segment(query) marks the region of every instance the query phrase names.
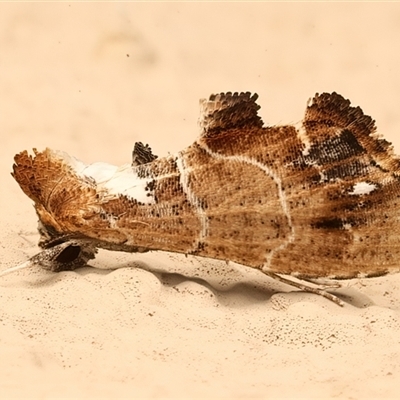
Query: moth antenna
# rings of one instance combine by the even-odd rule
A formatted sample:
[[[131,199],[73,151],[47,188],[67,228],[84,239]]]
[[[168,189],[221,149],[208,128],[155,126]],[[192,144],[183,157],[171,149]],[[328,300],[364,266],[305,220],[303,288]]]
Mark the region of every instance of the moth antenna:
[[[12,267],[0,272],[0,277],[4,276],[13,272],[23,269],[28,268],[34,265],[31,261],[32,260],[28,260],[14,267]]]

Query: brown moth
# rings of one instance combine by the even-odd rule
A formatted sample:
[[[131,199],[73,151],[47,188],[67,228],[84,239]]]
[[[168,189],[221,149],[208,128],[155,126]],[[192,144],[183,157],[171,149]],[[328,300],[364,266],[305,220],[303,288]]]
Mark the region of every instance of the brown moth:
[[[307,282],[320,278],[343,279],[378,276],[399,271],[400,240],[398,234],[400,226],[398,211],[400,200],[400,161],[394,156],[391,145],[377,134],[374,121],[337,93],[316,95],[309,103],[301,126],[265,126],[258,114],[257,95],[248,93],[222,93],[201,101],[200,136],[192,145],[176,154],[161,158],[154,156],[147,145],[135,143],[132,164],[119,167],[103,163],[86,164],[64,153],[47,149],[30,156],[26,150],[16,155],[12,174],[26,195],[33,200],[39,220],[40,246],[44,250],[21,266],[6,271],[37,264],[52,271],[72,270],[84,265],[94,257],[98,248],[130,252],[144,252],[152,250],[175,252],[234,262],[259,269],[267,275],[306,291],[320,294],[341,305],[342,301],[322,287],[315,287],[283,276],[291,276]]]

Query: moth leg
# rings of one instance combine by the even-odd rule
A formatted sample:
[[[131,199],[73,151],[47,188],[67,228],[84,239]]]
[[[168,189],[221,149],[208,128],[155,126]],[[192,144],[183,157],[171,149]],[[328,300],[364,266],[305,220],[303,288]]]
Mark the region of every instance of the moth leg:
[[[341,282],[324,279],[317,278],[317,279],[312,278],[298,277],[298,279],[312,283],[319,286],[321,288],[325,289],[332,288],[330,289],[341,288],[342,286]]]
[[[263,270],[264,273],[272,278],[284,283],[295,287],[303,291],[320,295],[332,301],[340,306],[344,307],[344,302],[334,295],[327,292],[321,288],[316,288],[285,278],[275,273],[268,271]]]

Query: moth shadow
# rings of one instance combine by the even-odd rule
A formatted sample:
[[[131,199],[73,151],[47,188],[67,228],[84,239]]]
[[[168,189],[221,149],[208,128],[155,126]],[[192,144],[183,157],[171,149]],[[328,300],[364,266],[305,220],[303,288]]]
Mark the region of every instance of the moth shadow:
[[[276,291],[268,289],[265,285],[258,284],[254,282],[245,281],[236,283],[229,284],[226,288],[217,287],[210,282],[203,278],[195,277],[188,277],[178,273],[162,272],[164,273],[155,273],[163,287],[174,288],[174,289],[187,286],[188,283],[195,283],[208,290],[214,295],[219,304],[226,306],[238,308],[258,303],[268,302],[275,293],[276,295]]]
[[[311,296],[316,296],[316,295],[290,287],[263,275],[259,277],[245,278],[221,284],[211,278],[195,276],[188,276],[180,273],[167,271],[156,268],[150,268],[147,263],[134,262],[136,263],[127,262],[116,269],[101,269],[88,265],[87,267],[74,271],[82,275],[92,274],[101,275],[107,275],[112,273],[117,270],[126,269],[138,269],[146,271],[150,273],[157,278],[164,287],[173,289],[179,291],[185,291],[191,282],[211,292],[215,297],[219,304],[229,307],[237,308],[262,303],[270,304],[272,296],[280,294],[288,297],[289,304],[296,302],[296,294],[299,294],[298,301],[304,301],[304,295]],[[336,296],[346,304],[359,309],[367,308],[376,304],[367,296],[353,288],[344,286],[338,289],[326,290],[330,293]],[[191,285],[191,291],[194,292],[193,287]]]
[[[374,301],[366,295],[355,289],[350,287],[343,287],[334,291],[328,291],[333,294],[339,298],[345,303],[359,309],[367,308],[375,305]]]
[[[134,267],[142,269],[155,275],[163,286],[167,287],[176,288],[192,282],[197,284],[212,292],[219,303],[226,306],[235,307],[245,306],[260,303],[267,303],[271,304],[271,298],[275,295],[281,294],[290,298],[289,303],[297,302],[296,297],[301,301],[305,300],[304,296],[308,296],[313,297],[318,295],[297,289],[277,281],[257,271],[249,270],[255,274],[248,277],[237,278],[231,281],[226,281],[221,285],[220,279],[216,279],[212,276],[198,277],[189,276],[175,272],[170,272],[151,268],[146,264],[141,265],[136,263]],[[366,295],[351,287],[343,286],[337,289],[328,289],[327,291],[342,300],[347,305],[361,309],[375,305],[374,301]],[[132,268],[132,263],[125,266]],[[329,301],[323,298],[323,301]]]
[[[161,270],[157,268],[150,268],[147,263],[134,262],[134,263],[127,262],[116,269],[100,269],[89,265],[74,271],[83,276],[94,274],[99,275],[109,275],[116,271],[126,269],[139,269],[150,273],[157,278],[163,287],[172,289],[178,292],[185,293],[183,292],[199,293],[205,290],[211,292],[219,304],[229,307],[239,307],[264,302],[268,302],[273,295],[277,293],[277,291],[269,289],[266,285],[259,282],[246,281],[232,282],[225,282],[224,285],[213,283],[213,279],[209,279],[197,276],[187,276],[180,273]]]

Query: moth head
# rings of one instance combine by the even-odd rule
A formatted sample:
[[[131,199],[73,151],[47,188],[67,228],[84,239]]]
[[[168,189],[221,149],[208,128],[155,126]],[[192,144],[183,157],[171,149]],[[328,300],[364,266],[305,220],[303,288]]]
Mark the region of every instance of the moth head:
[[[12,267],[1,272],[0,276],[2,276],[21,269],[30,268],[34,266],[39,266],[44,269],[54,272],[71,271],[86,265],[89,260],[94,258],[97,251],[96,247],[84,241],[76,240],[71,240],[64,238],[59,238],[58,240],[47,243],[46,248],[25,262],[15,267]]]
[[[29,261],[31,264],[38,265],[43,268],[52,272],[69,271],[85,266],[87,262],[95,257],[97,250],[94,246],[84,241],[76,240],[71,240],[64,238],[59,238],[58,240],[48,243],[43,251],[32,257]]]
[[[52,272],[71,271],[81,267],[85,266],[90,259],[94,259],[97,249],[90,241],[74,237],[71,235],[62,235],[51,225],[42,221],[40,213],[38,213],[38,230],[40,237],[38,244],[43,250],[25,262],[17,266],[9,268],[1,272],[0,276],[8,274],[21,269],[30,268],[36,266]]]
[[[42,221],[38,212],[39,219],[38,222],[38,230],[40,237],[38,245],[44,250],[34,256],[29,260],[31,264],[38,265],[45,269],[53,272],[68,271],[77,269],[86,265],[89,260],[95,258],[97,250],[93,242],[77,235],[69,234],[61,234],[51,225]]]

